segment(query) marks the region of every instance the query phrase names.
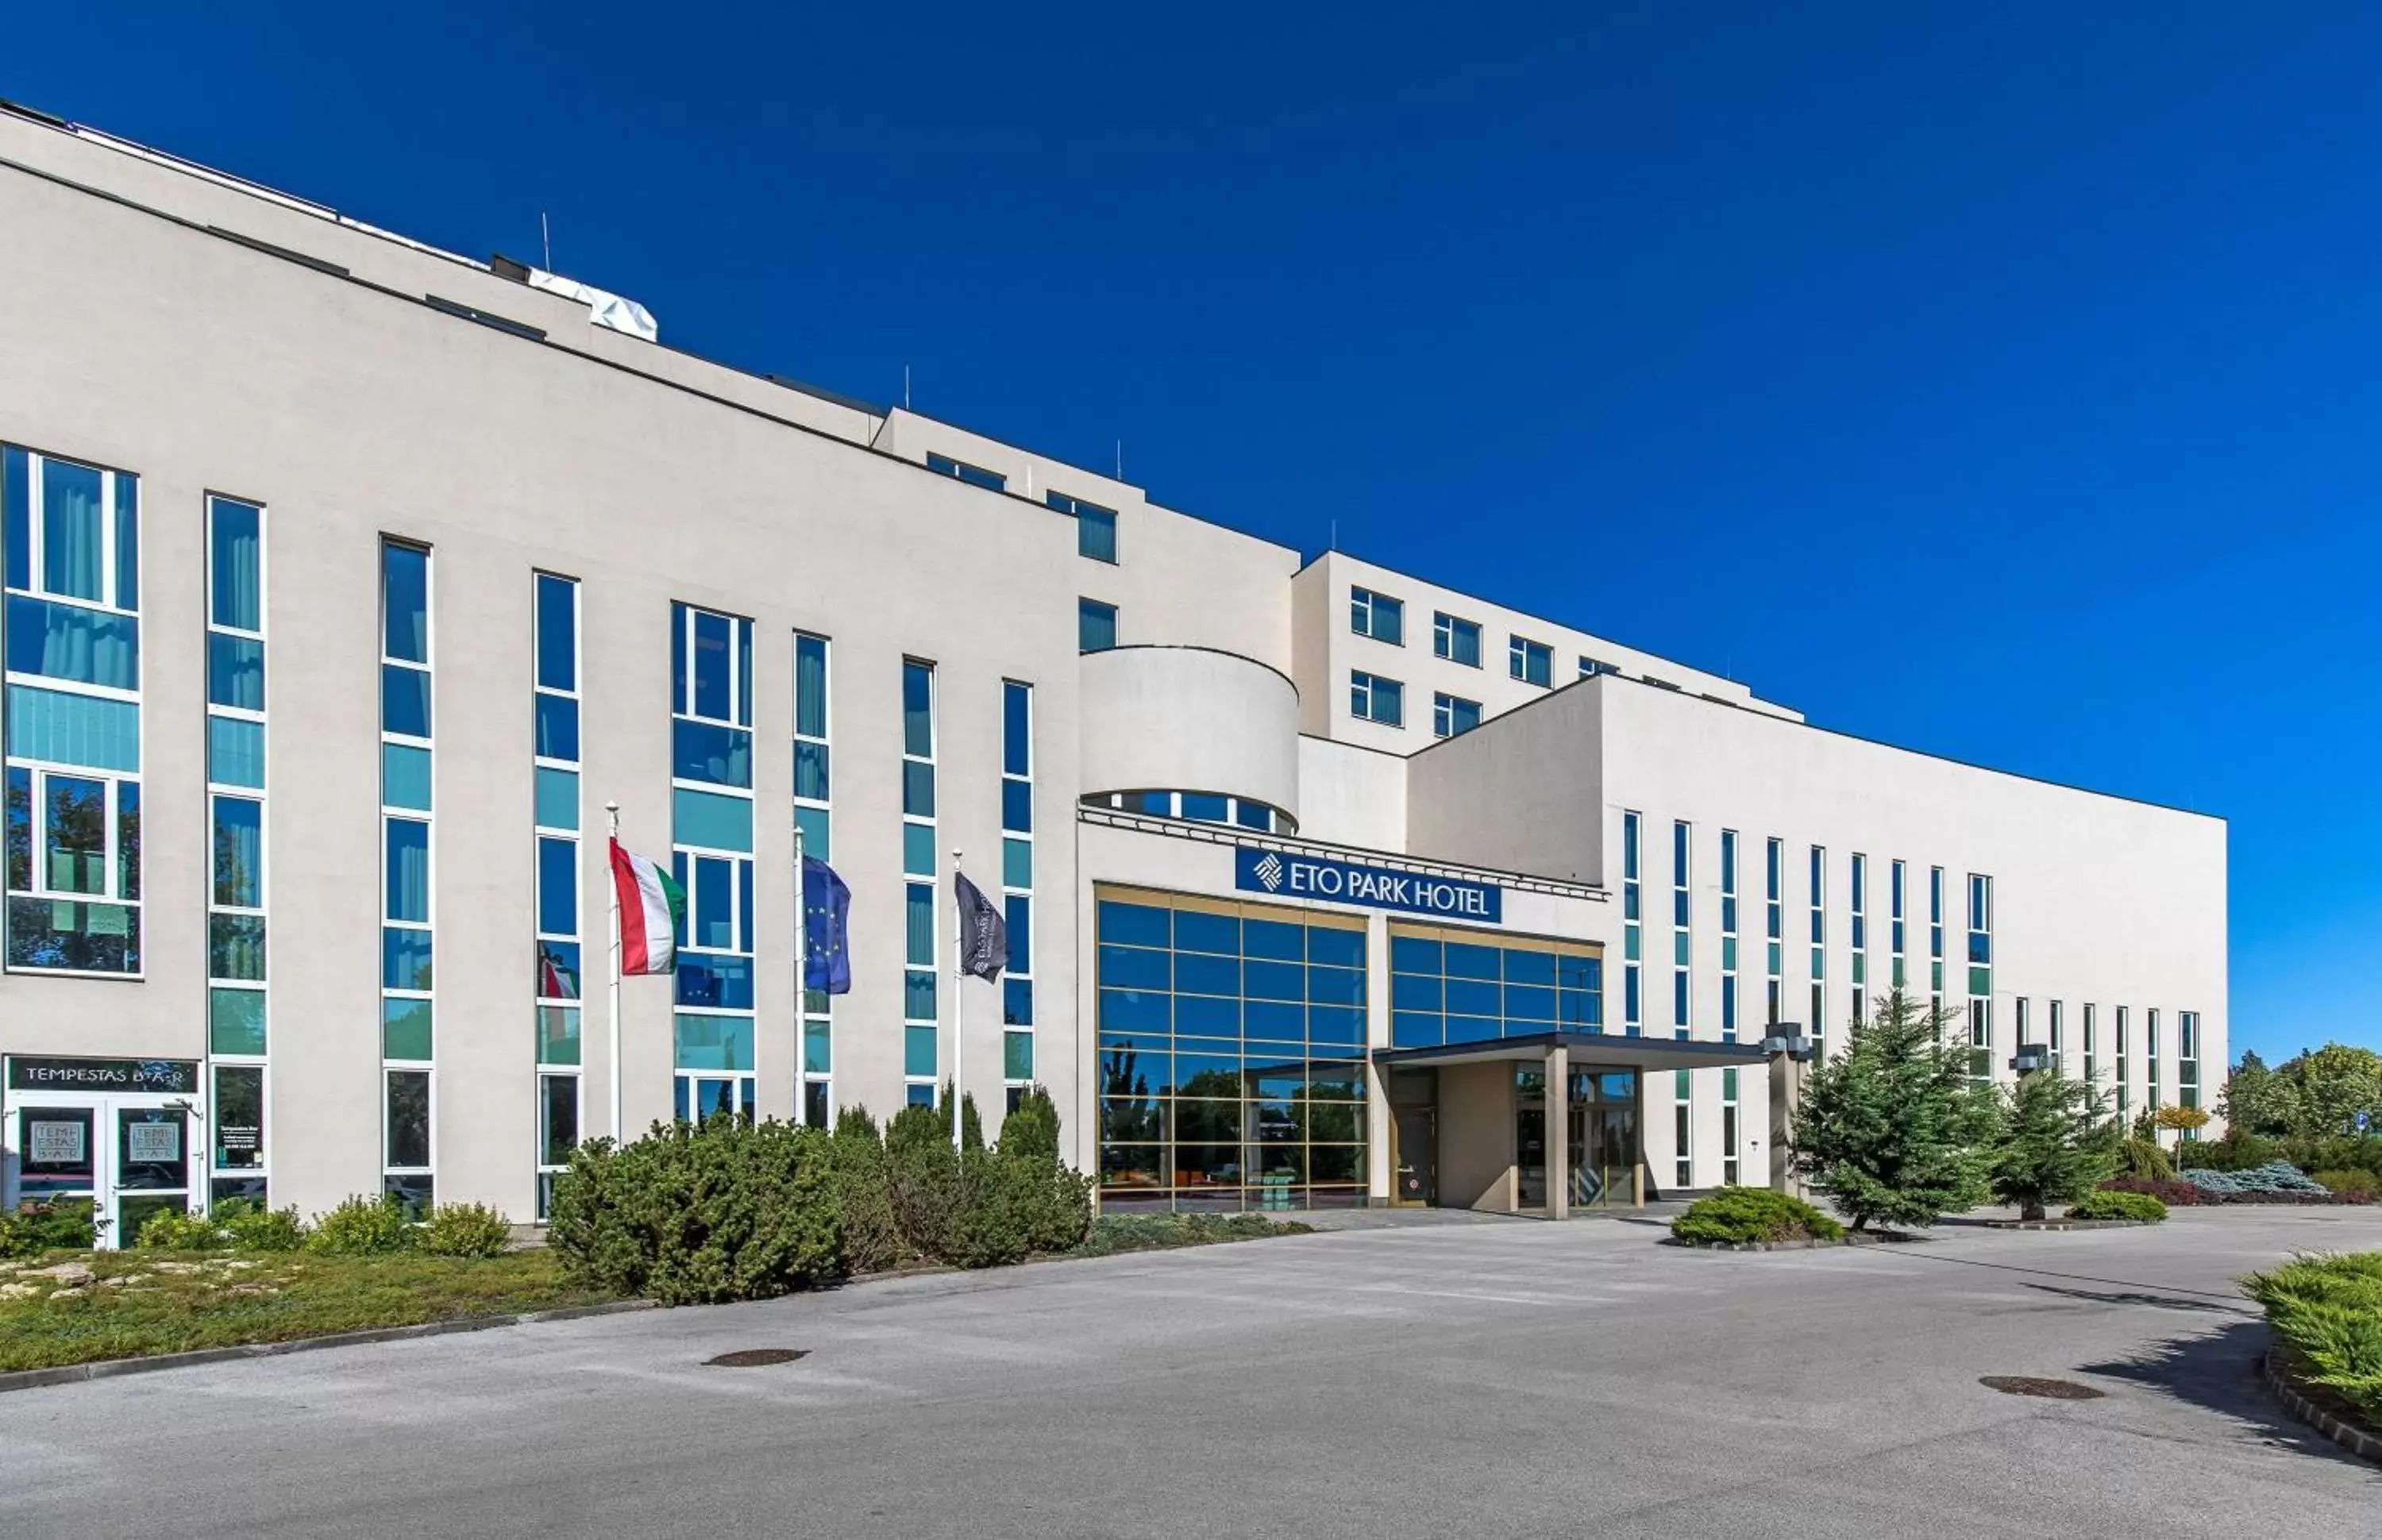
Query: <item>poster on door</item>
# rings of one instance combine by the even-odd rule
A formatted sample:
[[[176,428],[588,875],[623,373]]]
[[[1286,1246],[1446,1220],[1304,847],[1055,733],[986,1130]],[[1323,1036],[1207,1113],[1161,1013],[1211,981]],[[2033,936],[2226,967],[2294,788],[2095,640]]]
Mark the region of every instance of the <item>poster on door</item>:
[[[29,1119],[26,1126],[26,1157],[29,1163],[45,1166],[75,1167],[87,1164],[87,1124],[80,1120],[45,1120]]]
[[[134,1123],[127,1127],[127,1159],[132,1163],[173,1163],[180,1158],[181,1128],[178,1122]]]

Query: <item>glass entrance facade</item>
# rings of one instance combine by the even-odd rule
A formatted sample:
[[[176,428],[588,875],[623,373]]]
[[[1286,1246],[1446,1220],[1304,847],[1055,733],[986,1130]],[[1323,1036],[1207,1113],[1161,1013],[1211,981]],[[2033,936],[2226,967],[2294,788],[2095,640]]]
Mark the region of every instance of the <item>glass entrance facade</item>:
[[[1367,1176],[1365,1077],[1366,935],[1361,920],[1176,895],[1102,887],[1096,912],[1101,1202],[1106,1209],[1265,1210],[1358,1205],[1365,1201]]]

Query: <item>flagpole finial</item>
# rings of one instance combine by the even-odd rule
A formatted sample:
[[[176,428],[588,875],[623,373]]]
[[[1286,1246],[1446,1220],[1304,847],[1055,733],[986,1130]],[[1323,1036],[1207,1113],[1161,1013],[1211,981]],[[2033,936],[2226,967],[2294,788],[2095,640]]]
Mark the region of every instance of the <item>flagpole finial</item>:
[[[615,801],[609,801],[604,805],[608,816],[610,836],[616,839],[619,832],[619,819],[620,804]]]

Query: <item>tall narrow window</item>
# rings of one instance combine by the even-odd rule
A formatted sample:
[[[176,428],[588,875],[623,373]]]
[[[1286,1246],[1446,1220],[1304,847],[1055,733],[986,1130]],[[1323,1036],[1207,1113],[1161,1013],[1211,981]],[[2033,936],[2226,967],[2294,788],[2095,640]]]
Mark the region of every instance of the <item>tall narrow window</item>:
[[[1906,972],[1907,934],[1907,864],[1899,859],[1892,861],[1890,867],[1890,988],[1900,992],[1908,987]]]
[[[211,820],[213,874],[208,901],[208,1042],[213,1082],[210,1200],[249,1199],[263,1206],[268,1199],[268,1144],[264,1121],[269,1039],[265,978],[266,831],[265,715],[261,690],[247,696],[252,706],[215,698],[212,689],[207,713],[206,779]],[[261,674],[264,643],[264,509],[252,504],[211,495],[206,500],[207,580],[207,647],[252,655]]]
[[[1992,877],[1971,873],[1968,878],[1968,986],[1971,1052],[1971,1074],[1980,1080],[1992,1078],[1995,1040],[1993,1027]]]
[[[804,855],[820,862],[831,861],[830,643],[824,636],[797,632],[794,639],[794,818],[802,833]],[[834,1114],[833,1075],[835,1057],[832,997],[824,991],[803,989],[804,1003],[798,1108],[800,1122],[814,1128],[832,1128]]]
[[[1930,911],[1931,1009],[1938,1014],[1942,1011],[1945,983],[1945,874],[1942,867],[1931,867],[1929,890]]]
[[[1737,873],[1738,836],[1736,830],[1723,829],[1720,843],[1722,973],[1720,1007],[1722,1040],[1730,1043],[1737,1041],[1738,1017],[1738,995]]]
[[[2064,1074],[2068,1072],[2065,1052],[2066,1048],[2063,1002],[2054,998],[2048,1002],[2046,1020],[2049,1048],[2054,1067]]]
[[[936,824],[937,733],[934,665],[908,658],[902,666],[904,911],[903,1070],[906,1100],[912,1105],[934,1106],[939,1070],[938,979],[940,955],[938,943],[939,856]]]
[[[1638,812],[1625,811],[1622,815],[1624,932],[1624,991],[1623,1014],[1625,1035],[1639,1036],[1642,1032],[1643,1008],[1642,972],[1642,895],[1641,870],[1642,818]]]
[[[576,579],[539,571],[533,576],[533,851],[535,886],[534,1011],[535,1213],[541,1221],[549,1217],[554,1186],[582,1132],[582,1013],[584,919],[581,873],[580,725],[581,721],[580,585]]]
[[[1035,994],[1032,938],[1034,932],[1034,691],[1031,684],[1003,680],[1003,753],[1001,785],[1003,834],[1001,883],[1010,945],[1010,965],[1001,983],[1003,1000],[1003,1071],[1006,1108],[1013,1111],[1035,1079]]]
[[[1851,988],[1851,1021],[1866,1021],[1867,959],[1866,902],[1868,868],[1866,855],[1855,851],[1850,858],[1849,914]]]
[[[1773,837],[1766,841],[1765,871],[1766,1022],[1774,1025],[1784,1020],[1783,984],[1783,899],[1784,840]]]
[[[2147,1008],[2144,1013],[2144,1061],[2146,1075],[2146,1091],[2145,1106],[2155,1112],[2160,1107],[2162,1094],[2160,1014],[2158,1008]]]
[[[2200,1107],[2199,1059],[2200,1056],[2201,1019],[2198,1011],[2178,1011],[2178,1105],[2187,1108]],[[2181,1135],[2186,1143],[2198,1139],[2198,1130],[2185,1129]]]
[[[1826,852],[1823,847],[1813,845],[1809,851],[1810,971],[1811,1018],[1810,1033],[1816,1043],[1824,1041],[1830,1012],[1826,1003]]]
[[[2083,1078],[2087,1084],[2098,1089],[2100,1076],[2098,1034],[2095,1005],[2088,1002],[2082,1005],[2081,1029],[2082,1034]]]
[[[1737,1067],[1731,1066],[1722,1069],[1723,1114],[1723,1182],[1736,1186],[1741,1179],[1740,1148],[1739,1074]]]
[[[674,1116],[698,1122],[722,1113],[750,1120],[755,1112],[755,944],[754,923],[755,813],[753,788],[753,621],[676,602],[671,605],[675,763],[671,786],[673,870],[687,899],[679,929],[673,1023]]]
[[[424,1216],[436,1202],[435,1163],[434,896],[432,568],[429,549],[393,539],[382,543],[381,784],[383,846],[382,1005],[384,1190],[414,1216]]]
[[[2129,1008],[2121,1005],[2115,1008],[2115,1076],[2117,1109],[2121,1116],[2130,1110],[2130,1028]]]
[[[1682,1190],[1693,1187],[1692,1133],[1693,1115],[1691,1071],[1681,1069],[1674,1072],[1675,1124],[1675,1178],[1676,1186]]]
[[[1688,1038],[1692,1026],[1690,861],[1691,853],[1691,825],[1684,821],[1675,821],[1672,870],[1674,881],[1674,986],[1673,995],[1674,1037]]]
[[[142,972],[139,479],[129,473],[84,465],[13,446],[0,446],[0,494],[6,531],[6,749],[8,832],[7,966],[10,970],[123,976]],[[261,642],[252,677],[243,675],[240,703],[263,711]]]

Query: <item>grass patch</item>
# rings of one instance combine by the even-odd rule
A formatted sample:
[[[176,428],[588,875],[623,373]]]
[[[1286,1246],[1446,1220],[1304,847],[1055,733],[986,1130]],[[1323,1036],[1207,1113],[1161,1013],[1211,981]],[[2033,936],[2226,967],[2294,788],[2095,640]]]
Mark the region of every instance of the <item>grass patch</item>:
[[[2277,1269],[2243,1279],[2243,1289],[2265,1307],[2268,1323],[2305,1378],[2332,1391],[2359,1413],[2369,1427],[2382,1431],[2382,1252],[2302,1256]]]
[[[1182,1214],[1104,1215],[1096,1218],[1087,1239],[1064,1255],[1096,1256],[1310,1233],[1314,1228],[1302,1222],[1274,1219],[1259,1214]]]
[[[418,1255],[344,1256],[302,1253],[175,1253],[142,1251],[50,1255],[0,1265],[0,1372],[58,1366],[102,1360],[273,1341],[488,1314],[507,1314],[604,1302],[613,1295],[567,1283],[555,1255],[543,1249],[485,1258]],[[37,1276],[37,1270],[70,1263],[90,1275]]]

